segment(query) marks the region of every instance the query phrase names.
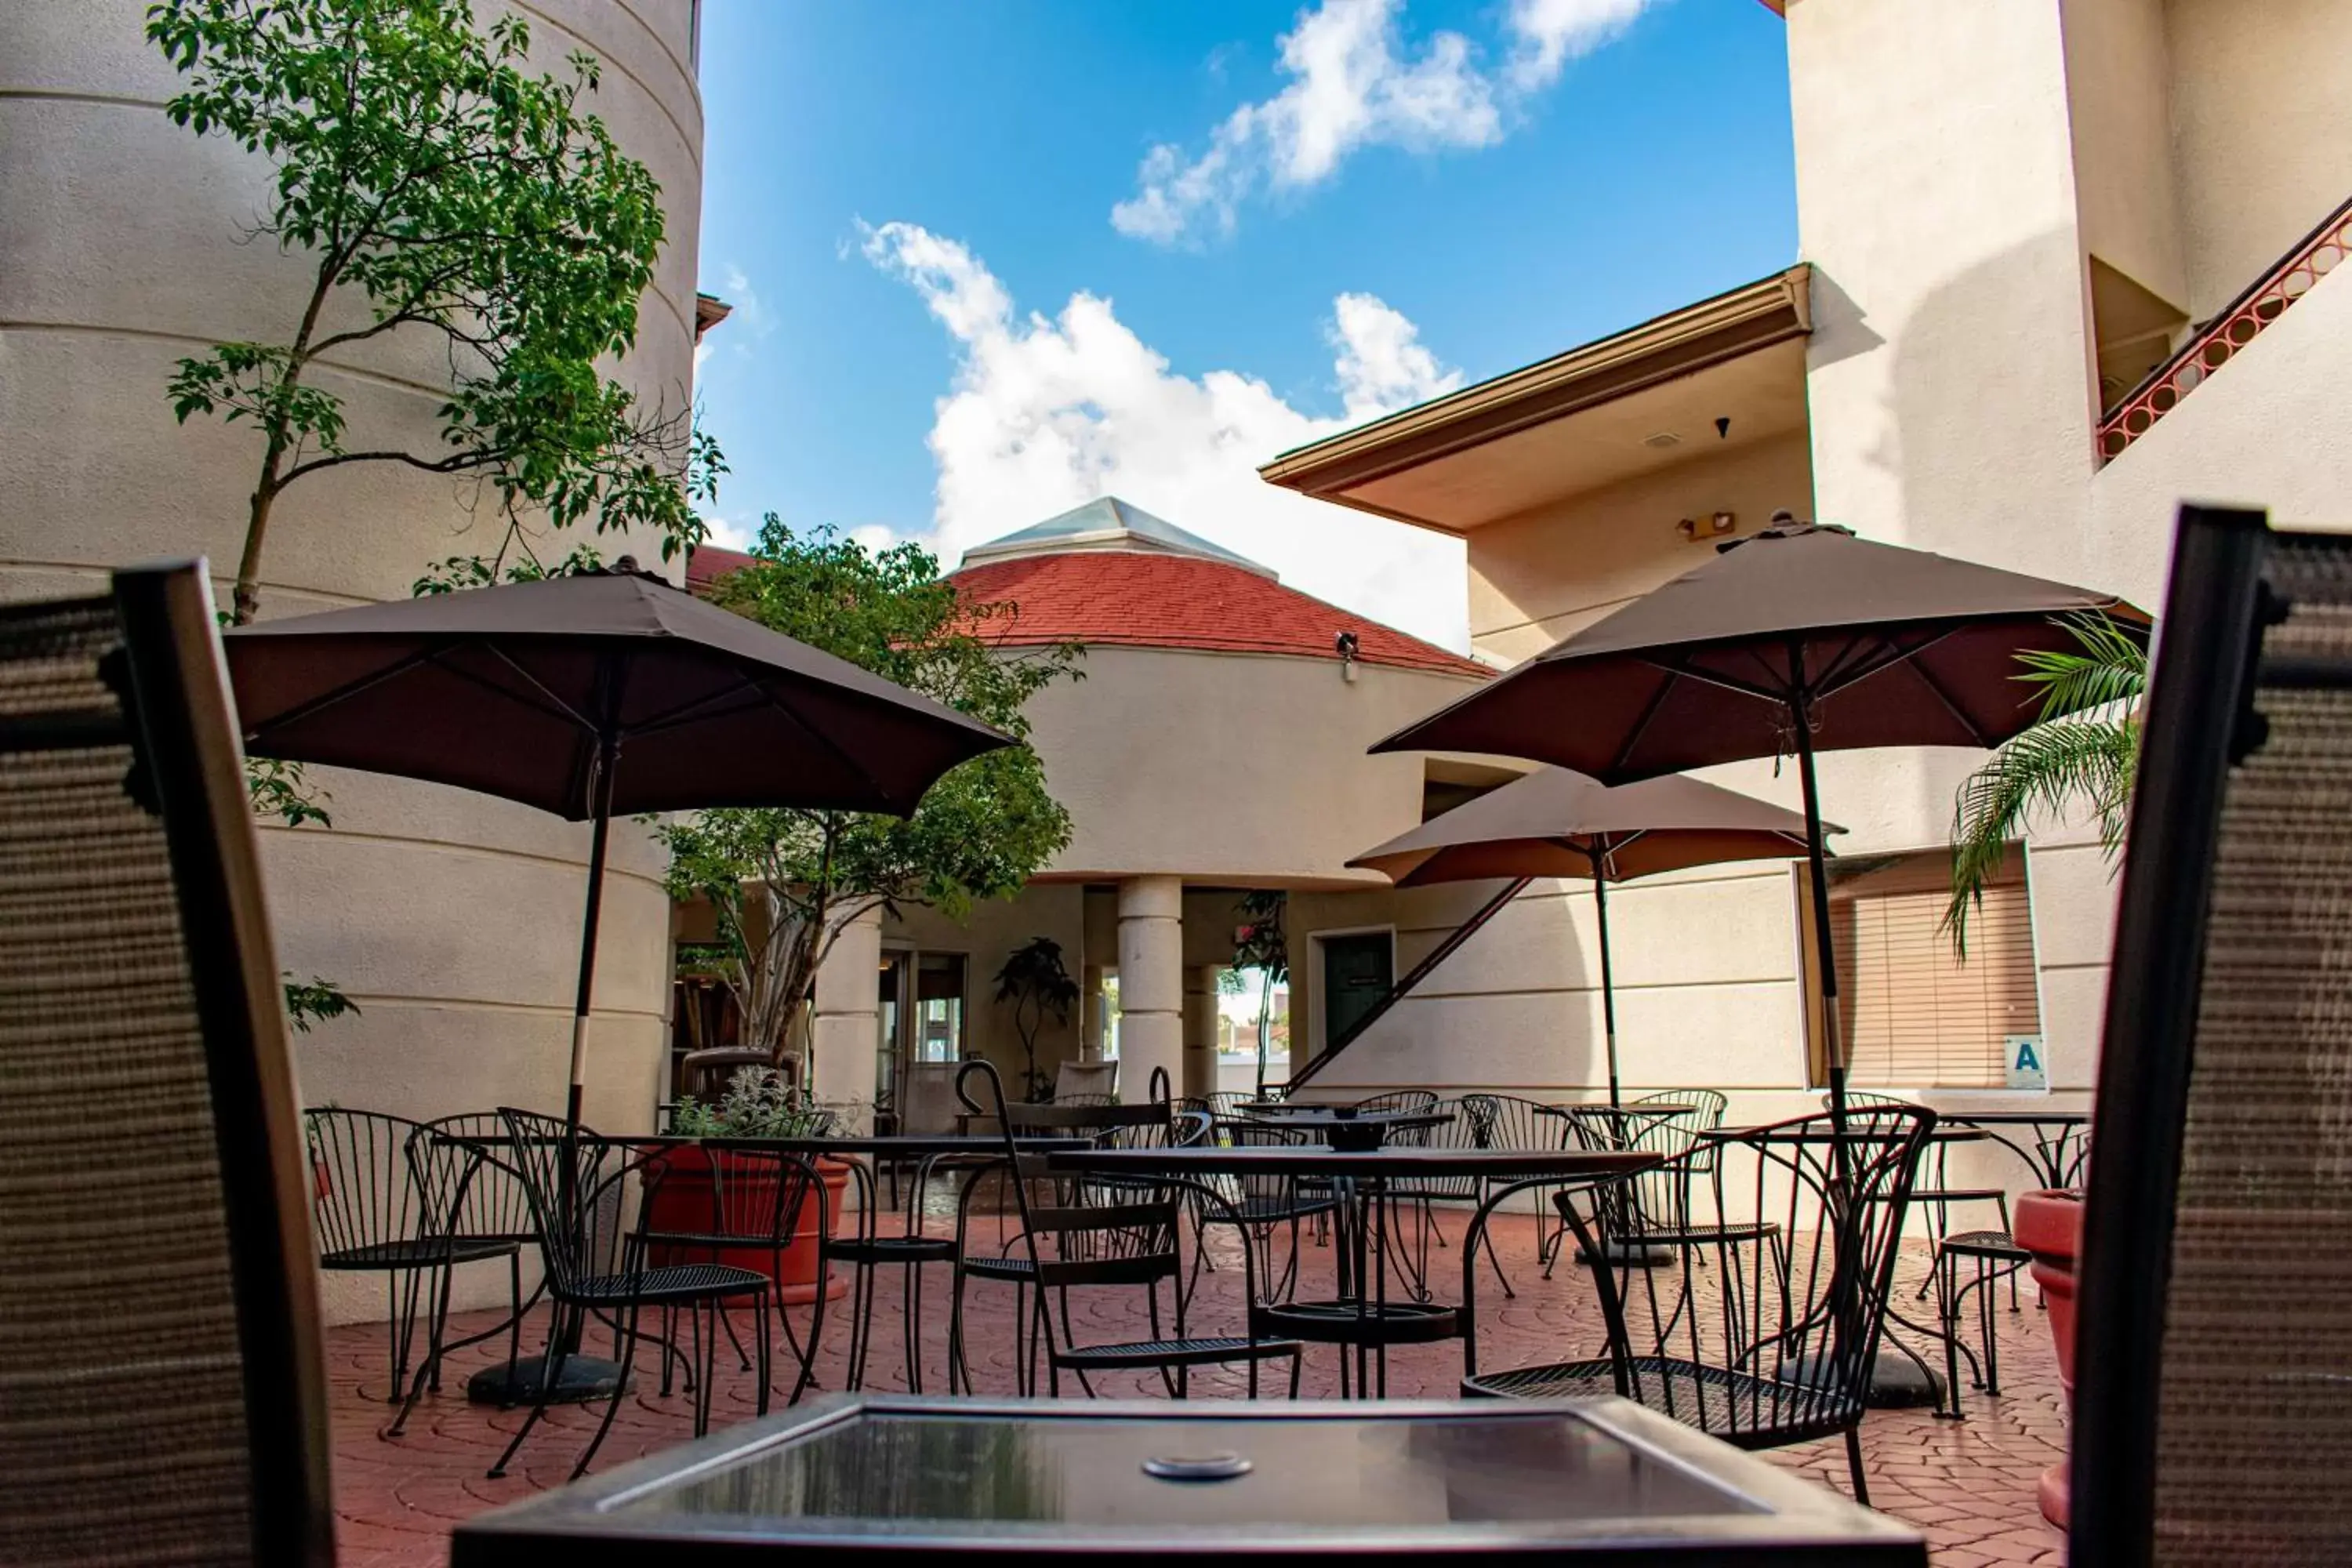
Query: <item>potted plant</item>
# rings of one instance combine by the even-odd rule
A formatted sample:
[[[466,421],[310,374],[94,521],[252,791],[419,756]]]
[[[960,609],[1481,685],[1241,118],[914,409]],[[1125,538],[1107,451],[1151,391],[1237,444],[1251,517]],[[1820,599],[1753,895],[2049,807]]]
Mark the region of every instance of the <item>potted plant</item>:
[[[1011,952],[995,976],[997,1003],[1012,1005],[1013,1020],[1024,1051],[1024,1079],[1026,1098],[1034,1103],[1049,1098],[1050,1084],[1036,1066],[1036,1036],[1049,1015],[1057,1023],[1066,1023],[1080,994],[1080,987],[1065,968],[1060,944],[1041,935]]]
[[[672,1148],[648,1198],[647,1231],[677,1235],[709,1234],[714,1228],[714,1180],[732,1184],[743,1209],[764,1213],[774,1200],[783,1168],[747,1152],[696,1146]],[[818,1106],[774,1068],[747,1068],[737,1072],[719,1099],[708,1104],[688,1094],[674,1107],[671,1131],[678,1135],[716,1139],[804,1138],[831,1131],[839,1110]],[[714,1262],[751,1269],[771,1278],[785,1303],[803,1303],[815,1299],[821,1270],[819,1241],[838,1217],[850,1169],[846,1160],[821,1155],[814,1161],[823,1185],[823,1213],[815,1201],[803,1201],[790,1244],[780,1252],[761,1246],[657,1249],[655,1262]],[[835,1281],[836,1294],[847,1282]]]

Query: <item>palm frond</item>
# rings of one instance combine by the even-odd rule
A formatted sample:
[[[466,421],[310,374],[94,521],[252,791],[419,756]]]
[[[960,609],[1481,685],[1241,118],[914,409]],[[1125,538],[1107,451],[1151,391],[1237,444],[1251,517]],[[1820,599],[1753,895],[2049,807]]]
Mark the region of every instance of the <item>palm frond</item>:
[[[2128,717],[2111,721],[2059,720],[2039,724],[2011,739],[1963,783],[1956,796],[1952,830],[1953,892],[1941,924],[1951,932],[1957,952],[1965,959],[1967,923],[2014,843],[2038,816],[2063,820],[2073,809],[2085,805],[2099,820],[2103,843],[2111,854],[2122,842],[2138,752],[2138,724]]]
[[[2105,616],[2075,615],[2061,617],[2060,623],[2076,641],[2081,651],[2021,650],[2017,657],[2023,669],[2015,679],[2035,689],[2039,720],[2052,721],[2124,704],[2136,703],[2146,691],[2148,668],[2147,649],[2134,633]]]

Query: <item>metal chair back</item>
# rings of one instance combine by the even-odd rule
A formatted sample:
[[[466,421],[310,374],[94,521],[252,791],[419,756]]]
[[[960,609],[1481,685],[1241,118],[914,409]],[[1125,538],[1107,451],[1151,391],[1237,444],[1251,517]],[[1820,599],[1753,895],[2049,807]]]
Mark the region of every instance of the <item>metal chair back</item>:
[[[499,1113],[509,1131],[508,1152],[529,1203],[551,1293],[560,1300],[577,1300],[586,1281],[642,1273],[646,1265],[629,1222],[627,1182],[637,1163],[627,1148],[583,1128],[568,1136],[562,1119],[502,1107]]]
[[[1685,1259],[1707,1263],[1705,1270],[1601,1268],[1593,1271],[1606,1314],[1619,1314],[1624,1326],[1626,1390],[1633,1398],[1721,1436],[1790,1441],[1848,1428],[1860,1420],[1884,1327],[1904,1214],[1934,1114],[1916,1108],[1851,1109],[1841,1130],[1827,1115],[1805,1118],[1723,1136],[1707,1184],[1719,1221],[1680,1245]],[[1688,1366],[1726,1375],[1690,1378]]]
[[[0,609],[0,1052],[8,1081],[0,1103],[0,1561],[46,1564],[331,1563],[334,1553],[326,1380],[309,1215],[310,1187],[249,806],[205,570],[200,563],[116,573],[110,592]],[[93,1187],[91,1107],[106,1107],[104,1183]]]
[[[304,1110],[305,1146],[310,1159],[312,1220],[321,1266],[329,1269],[377,1268],[413,1264],[420,1245],[439,1232],[438,1216],[431,1214],[409,1159],[410,1143],[421,1128],[418,1122],[386,1114],[321,1106]]]
[[[2261,514],[2183,508],[2145,717],[2120,899],[2081,1248],[2071,1522],[2072,1562],[2084,1568],[2155,1563],[2316,1563],[2352,1561],[2352,1497],[2341,1484],[2352,1447],[2352,553],[2347,536],[2269,530]]]
[[[531,1242],[537,1237],[526,1189],[505,1148],[509,1131],[497,1111],[458,1113],[425,1122],[412,1134],[406,1152],[413,1177],[428,1212],[452,1241],[475,1240]]]
[[[1097,1095],[1115,1098],[1119,1064],[1116,1059],[1073,1062],[1066,1060],[1057,1066],[1053,1099],[1062,1103],[1074,1095]]]

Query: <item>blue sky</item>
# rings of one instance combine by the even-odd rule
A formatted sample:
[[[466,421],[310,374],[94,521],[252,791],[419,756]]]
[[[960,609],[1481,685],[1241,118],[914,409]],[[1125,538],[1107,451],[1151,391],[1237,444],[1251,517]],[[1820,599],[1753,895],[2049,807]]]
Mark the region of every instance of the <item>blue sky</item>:
[[[697,392],[734,468],[717,512],[732,538],[774,510],[790,523],[927,538],[951,564],[960,549],[1109,490],[1277,568],[1288,584],[1460,647],[1460,545],[1273,491],[1249,471],[1280,448],[1550,353],[1787,265],[1796,254],[1782,22],[1755,0],[1317,0],[1307,5],[1215,0],[913,0],[890,5],[802,0],[707,0],[700,65],[707,115],[701,286],[740,307],[709,342]]]

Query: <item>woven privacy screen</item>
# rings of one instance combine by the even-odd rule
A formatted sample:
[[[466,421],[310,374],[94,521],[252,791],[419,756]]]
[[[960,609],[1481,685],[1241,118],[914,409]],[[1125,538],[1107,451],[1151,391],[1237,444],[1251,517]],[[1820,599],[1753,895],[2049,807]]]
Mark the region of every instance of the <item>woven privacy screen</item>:
[[[0,1560],[17,1563],[211,1563],[249,1559],[251,1481],[240,1351],[206,1064],[162,822],[125,792],[134,757],[121,703],[99,668],[122,646],[113,601],[103,599],[9,611],[0,621]],[[60,725],[78,731],[77,743],[58,744]]]
[[[2352,1556],[2352,538],[2269,531],[2258,515],[2185,510],[2150,693],[2113,972],[2083,1249],[2072,1540],[2076,1568],[2110,1564],[2336,1564]]]
[[[2294,607],[2263,638],[2263,662],[2317,659],[2338,666],[2337,679],[2311,685],[2261,682],[2252,700],[2269,737],[2231,773],[2223,794],[2181,1157],[2161,1376],[2155,1498],[2157,1561],[2184,1563],[2352,1560],[2352,1498],[2344,1481],[2352,1455],[2352,555],[2342,542],[2279,538],[2266,575]]]

